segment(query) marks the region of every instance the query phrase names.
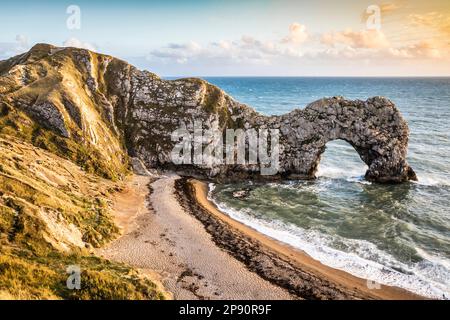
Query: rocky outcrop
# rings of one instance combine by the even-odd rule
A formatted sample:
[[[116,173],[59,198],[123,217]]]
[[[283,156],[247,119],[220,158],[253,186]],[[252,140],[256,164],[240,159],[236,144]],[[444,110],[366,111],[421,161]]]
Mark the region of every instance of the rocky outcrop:
[[[366,101],[350,101],[340,97],[328,99],[323,99],[310,104],[303,110],[296,110],[277,119],[285,141],[285,149],[282,166],[286,173],[309,177],[313,176],[317,170],[321,155],[324,151],[327,142],[338,139],[346,141],[353,147],[367,166],[366,179],[372,181],[394,183],[417,179],[415,174],[406,161],[409,131],[407,124],[396,107],[390,100],[380,97],[371,98]]]
[[[125,163],[125,153],[143,161],[147,167],[170,168],[182,174],[201,176],[218,179],[235,179],[247,177],[260,177],[262,164],[203,163],[174,165],[171,153],[176,143],[171,135],[174,130],[184,126],[187,134],[194,134],[195,122],[201,122],[205,131],[224,132],[228,129],[270,129],[279,131],[279,167],[275,175],[266,176],[271,179],[278,178],[310,179],[315,177],[320,158],[328,141],[340,139],[350,143],[369,168],[366,174],[368,180],[386,183],[396,183],[417,179],[406,160],[409,133],[407,124],[394,104],[386,98],[377,97],[362,101],[350,101],[340,97],[326,98],[281,116],[265,116],[238,102],[218,88],[200,79],[186,79],[167,81],[147,71],[141,71],[118,59],[75,48],[57,48],[47,45],[37,45],[28,53],[0,63],[0,84],[1,102],[29,113],[37,122],[49,127],[59,134],[97,149],[100,156],[111,163]],[[35,111],[38,106],[58,106],[39,111]]]

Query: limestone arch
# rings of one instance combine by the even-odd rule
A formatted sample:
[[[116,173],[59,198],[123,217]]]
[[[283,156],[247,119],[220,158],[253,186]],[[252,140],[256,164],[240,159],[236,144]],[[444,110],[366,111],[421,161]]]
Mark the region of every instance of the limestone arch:
[[[397,183],[412,180],[417,180],[415,173],[407,163],[406,159],[409,131],[407,124],[396,107],[390,100],[380,97],[371,98],[366,101],[348,101],[341,97],[335,97],[317,101],[309,105],[304,109],[295,111],[285,116],[294,119],[289,122],[295,135],[289,132],[285,135],[285,141],[288,146],[287,150],[295,150],[284,155],[288,176],[304,178],[315,178],[320,160],[328,142],[336,140],[343,140],[350,144],[368,167],[365,178],[370,181],[385,183]]]

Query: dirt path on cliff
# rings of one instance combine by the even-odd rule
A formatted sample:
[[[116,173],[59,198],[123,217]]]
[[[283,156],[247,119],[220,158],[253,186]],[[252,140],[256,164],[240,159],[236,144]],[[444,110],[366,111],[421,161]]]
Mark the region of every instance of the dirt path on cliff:
[[[114,201],[115,221],[122,229],[122,236],[98,252],[102,256],[115,261],[126,263],[137,268],[163,284],[166,290],[170,291],[175,299],[289,299],[293,298],[287,291],[263,279],[256,274],[248,270],[246,266],[215,245],[211,237],[206,231],[201,223],[183,209],[176,198],[174,186],[177,176],[171,175],[154,178],[143,176],[136,176],[127,184],[127,188],[115,197]],[[151,194],[147,186],[150,182]]]

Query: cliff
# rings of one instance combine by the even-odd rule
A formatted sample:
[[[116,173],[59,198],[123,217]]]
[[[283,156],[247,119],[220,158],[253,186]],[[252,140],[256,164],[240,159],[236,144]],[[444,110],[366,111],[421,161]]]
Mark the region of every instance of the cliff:
[[[238,102],[218,88],[200,79],[164,80],[147,71],[141,71],[121,60],[81,49],[69,48],[58,48],[40,43],[27,53],[0,63],[0,103],[3,122],[1,132],[19,131],[33,144],[52,150],[79,163],[91,171],[115,178],[125,173],[128,163],[128,156],[140,158],[148,167],[169,168],[186,175],[193,175],[225,180],[260,176],[263,165],[259,163],[211,162],[204,161],[174,165],[171,152],[176,144],[171,134],[182,126],[188,134],[194,134],[195,122],[201,122],[205,131],[223,132],[227,129],[260,130],[279,130],[279,167],[269,178],[293,178],[310,179],[315,177],[319,161],[327,142],[338,139],[344,140],[351,144],[369,168],[366,174],[368,180],[379,182],[396,183],[417,179],[406,160],[409,130],[407,124],[394,104],[386,98],[376,97],[363,101],[350,101],[341,97],[325,98],[281,116],[265,116]]]
[[[191,175],[220,180],[263,177],[269,179],[313,179],[327,142],[337,139],[345,140],[352,145],[368,167],[366,179],[377,182],[396,183],[417,179],[407,162],[408,126],[395,105],[386,98],[377,97],[362,101],[350,101],[341,97],[325,98],[281,116],[265,116],[238,102],[218,88],[200,79],[164,80],[149,72],[139,70],[123,61],[87,50],[72,48],[59,48],[39,43],[26,53],[0,62],[0,298],[62,298],[87,299],[162,298],[155,285],[127,267],[109,262],[91,255],[90,248],[99,246],[113,239],[118,231],[109,212],[108,196],[119,189],[132,164],[144,164],[149,168],[172,169],[183,175]],[[209,140],[219,138],[217,146],[223,146],[222,138],[230,130],[247,134],[239,143],[247,149],[248,154],[240,155],[237,149],[214,150],[221,162],[207,157],[175,165],[173,149],[187,136],[194,139],[182,144],[188,152],[186,160],[195,155],[197,123],[201,123],[200,132],[215,132],[219,136],[201,137],[200,150],[211,147]],[[261,161],[260,153],[250,150],[255,137],[248,133],[256,132],[265,139],[264,130],[270,131],[269,156],[277,156],[276,170],[265,176],[267,163],[250,161],[255,157]],[[65,268],[72,264],[84,266],[83,277],[87,283],[82,291],[69,291],[65,285]],[[258,141],[252,147],[263,148]],[[228,160],[222,158],[226,154],[231,156]],[[176,131],[183,134],[174,137]]]
[[[99,258],[92,254],[92,248],[100,246],[115,238],[119,231],[115,225],[110,213],[110,197],[122,188],[122,184],[87,173],[75,164],[54,154],[10,136],[0,136],[0,299],[159,299],[164,297],[153,283],[131,268]],[[71,290],[65,285],[69,276],[68,271],[71,266],[79,268],[82,281],[82,290]]]

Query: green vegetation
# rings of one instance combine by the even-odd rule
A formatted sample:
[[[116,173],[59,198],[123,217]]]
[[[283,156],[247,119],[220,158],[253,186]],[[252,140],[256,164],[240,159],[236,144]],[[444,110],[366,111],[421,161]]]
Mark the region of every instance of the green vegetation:
[[[103,158],[97,149],[91,146],[76,141],[82,141],[82,137],[65,138],[59,135],[54,132],[39,125],[23,112],[17,109],[14,109],[6,104],[0,104],[0,134],[3,135],[13,136],[30,143],[37,147],[44,149],[64,158],[72,161],[80,166],[87,172],[115,181],[119,180],[125,176],[129,171],[127,162],[123,164],[112,163]]]
[[[28,54],[0,62],[0,163],[0,299],[162,299],[162,295],[153,283],[130,268],[93,256],[91,248],[102,246],[117,237],[119,231],[111,218],[109,198],[121,188],[121,182],[129,172],[128,158],[118,137],[112,131],[113,125],[106,121],[103,106],[86,88],[87,82],[95,90],[87,63],[75,63],[72,55],[80,55],[79,51],[54,52],[54,47],[47,45],[36,45]],[[82,285],[81,290],[69,290],[66,285],[67,276],[66,270],[69,265],[78,265],[82,271],[81,277]],[[34,113],[32,106],[47,104],[41,113]],[[68,132],[67,137],[60,134],[62,126]],[[90,54],[85,52],[83,58],[90,62]],[[93,57],[94,65],[97,58]]]
[[[111,195],[121,189],[121,183],[109,180],[87,173],[72,162],[12,137],[0,135],[0,299],[163,299],[164,296],[151,281],[125,265],[115,263],[93,256],[90,249],[84,246],[99,247],[118,236],[118,230],[111,217],[109,199]],[[81,268],[81,290],[69,290],[66,285],[68,276],[67,267],[75,264]]]
[[[0,256],[0,298],[11,299],[106,299],[122,300],[131,299],[164,299],[164,296],[151,281],[143,277],[133,270],[121,264],[112,263],[106,260],[93,256],[78,254],[65,255],[57,252],[50,252],[46,255],[37,256],[30,251],[22,250],[6,250],[2,247],[2,252]],[[81,290],[68,290],[66,282],[69,275],[66,268],[71,265],[78,265],[82,271],[81,276]]]

